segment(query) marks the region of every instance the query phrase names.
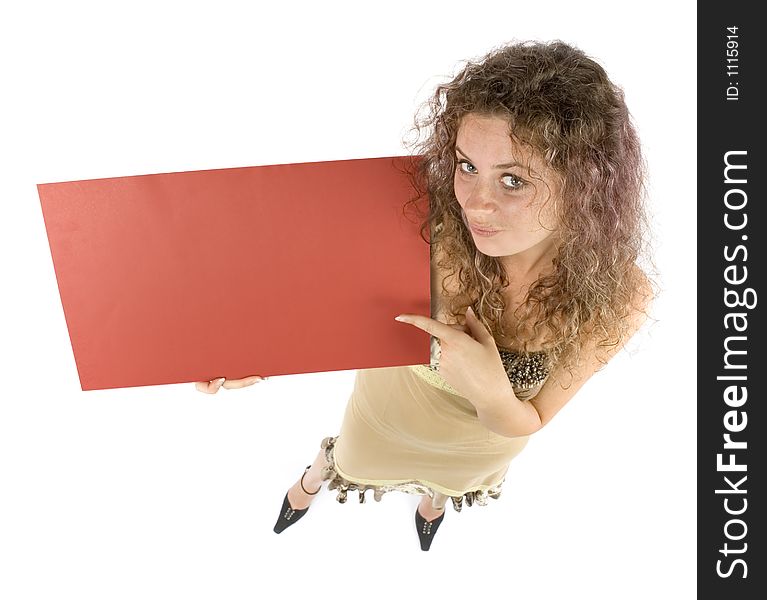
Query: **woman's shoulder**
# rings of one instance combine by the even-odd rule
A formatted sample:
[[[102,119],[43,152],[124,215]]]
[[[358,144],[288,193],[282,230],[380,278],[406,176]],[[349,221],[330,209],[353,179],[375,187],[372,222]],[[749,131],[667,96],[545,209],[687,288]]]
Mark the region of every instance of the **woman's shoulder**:
[[[629,270],[630,281],[633,283],[633,289],[630,290],[630,297],[627,308],[627,318],[632,321],[637,321],[636,326],[636,330],[648,316],[648,312],[656,294],[655,284],[648,274],[638,265],[635,264]]]
[[[650,308],[655,295],[655,284],[648,274],[639,266],[635,264],[626,272],[627,284],[626,300],[622,313],[618,311],[616,315],[622,321],[622,325],[612,329],[610,335],[615,336],[611,339],[605,339],[605,331],[603,327],[594,326],[593,322],[584,323],[581,327],[582,348],[586,349],[586,354],[593,354],[600,358],[600,362],[605,363],[621,349],[637,332],[649,317]]]

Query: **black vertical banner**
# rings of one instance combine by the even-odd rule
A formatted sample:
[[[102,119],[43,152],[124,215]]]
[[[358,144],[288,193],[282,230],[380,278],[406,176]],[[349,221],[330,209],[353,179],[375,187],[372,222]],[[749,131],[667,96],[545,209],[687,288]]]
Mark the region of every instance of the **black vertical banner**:
[[[765,418],[767,363],[763,362],[765,353],[764,309],[767,305],[767,289],[763,286],[766,261],[767,220],[764,213],[765,196],[764,125],[767,109],[762,92],[766,72],[763,61],[765,28],[756,11],[757,2],[698,3],[698,120],[697,197],[698,357],[697,388],[698,434],[698,596],[734,599],[767,598],[767,543],[763,523],[767,506],[764,490],[767,425]]]

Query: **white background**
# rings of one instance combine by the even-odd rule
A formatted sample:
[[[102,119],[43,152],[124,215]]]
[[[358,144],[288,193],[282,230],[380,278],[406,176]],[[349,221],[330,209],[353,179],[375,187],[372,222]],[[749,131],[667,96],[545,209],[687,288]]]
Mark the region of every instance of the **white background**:
[[[0,97],[2,321],[0,427],[0,598],[51,598],[255,598],[267,592],[294,598],[462,596],[540,598],[694,598],[696,565],[695,252],[696,47],[694,2],[533,2],[432,0],[420,2],[178,2],[25,2],[0,14],[2,93]],[[275,378],[252,387],[205,396],[188,384],[88,392],[80,390],[35,184],[67,180],[398,154],[418,103],[467,60],[507,41],[555,38],[571,42],[599,60],[625,92],[648,157],[656,257],[662,289],[649,326],[574,398],[513,463],[499,501],[447,513],[431,552],[420,552],[413,519],[417,497],[390,493],[379,502],[337,504],[334,492],[320,494],[302,522],[279,536],[271,532],[286,490],[314,458],[323,437],[337,434],[354,375],[351,371]]]

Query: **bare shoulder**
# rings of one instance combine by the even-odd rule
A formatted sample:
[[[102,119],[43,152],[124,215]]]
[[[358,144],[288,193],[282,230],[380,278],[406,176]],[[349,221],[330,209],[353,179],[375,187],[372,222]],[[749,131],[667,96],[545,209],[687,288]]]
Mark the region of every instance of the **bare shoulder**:
[[[622,318],[624,326],[621,330],[620,338],[617,343],[604,346],[597,336],[593,336],[589,325],[583,326],[584,340],[582,355],[586,358],[595,358],[594,366],[599,365],[598,370],[611,358],[621,350],[640,328],[649,316],[650,307],[654,298],[654,288],[651,280],[643,270],[636,264],[626,273],[633,283],[633,291],[627,301]]]
[[[650,305],[654,296],[654,289],[650,279],[640,267],[636,266],[628,273],[636,282],[634,293],[627,306],[626,323],[623,336],[618,343],[604,348],[597,339],[586,335],[586,340],[581,351],[581,361],[577,366],[567,370],[555,365],[550,376],[536,396],[529,401],[535,406],[541,419],[541,427],[549,422],[553,417],[595,373],[603,368],[611,358],[616,355],[639,329],[647,318]],[[568,382],[567,386],[562,384]]]
[[[648,316],[650,307],[655,296],[655,290],[652,281],[644,271],[637,265],[634,264],[630,272],[631,276],[636,282],[636,286],[629,305],[627,318],[629,322],[629,327],[628,336],[633,335],[645,321]]]

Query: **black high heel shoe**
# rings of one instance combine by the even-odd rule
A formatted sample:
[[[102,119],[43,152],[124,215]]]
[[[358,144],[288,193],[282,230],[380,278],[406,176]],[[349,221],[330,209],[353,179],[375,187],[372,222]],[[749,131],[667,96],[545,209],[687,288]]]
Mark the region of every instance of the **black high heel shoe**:
[[[444,518],[446,511],[442,515],[431,521],[426,521],[416,506],[415,521],[421,547],[421,550],[428,551],[438,528]]]
[[[305,515],[309,508],[301,509],[293,509],[290,504],[288,498],[288,494],[286,493],[278,519],[274,527],[273,531],[278,534],[285,530],[288,527],[292,525]],[[303,485],[303,479],[306,473],[311,467],[309,464],[306,468],[301,478],[300,483],[302,490],[308,495],[315,495],[322,489],[322,485],[316,492],[308,492]]]

